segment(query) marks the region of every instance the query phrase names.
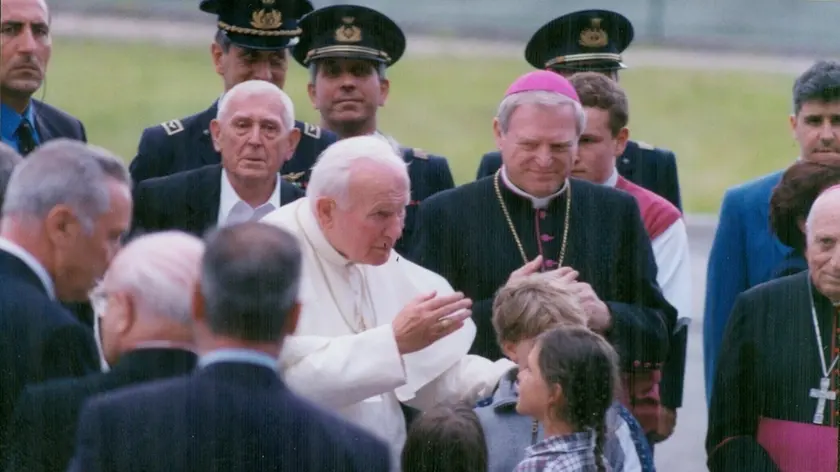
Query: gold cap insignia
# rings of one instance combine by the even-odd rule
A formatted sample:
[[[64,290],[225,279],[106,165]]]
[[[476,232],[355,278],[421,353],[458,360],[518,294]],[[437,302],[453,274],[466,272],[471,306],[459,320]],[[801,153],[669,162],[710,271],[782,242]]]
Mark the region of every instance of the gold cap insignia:
[[[579,44],[584,47],[592,48],[605,47],[608,43],[608,35],[601,27],[602,18],[591,18],[591,26],[583,29],[580,35]]]
[[[252,14],[251,25],[255,28],[261,30],[272,30],[278,28],[282,25],[282,15],[280,11],[274,10],[260,9],[262,10],[256,11]],[[269,1],[273,3],[274,0],[263,0],[264,5]]]
[[[276,0],[262,0],[262,4],[265,6],[270,6],[274,5],[275,1]]]
[[[362,41],[362,33],[360,28],[353,24],[355,17],[345,17],[341,19],[343,23],[335,32],[335,41],[342,43],[354,43]]]

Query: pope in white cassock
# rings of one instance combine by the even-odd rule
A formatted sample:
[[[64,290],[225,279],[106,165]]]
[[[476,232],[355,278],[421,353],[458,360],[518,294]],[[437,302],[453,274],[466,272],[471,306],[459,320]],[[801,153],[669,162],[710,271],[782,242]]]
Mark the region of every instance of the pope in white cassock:
[[[306,197],[277,209],[260,221],[284,228],[299,237],[304,258],[301,290],[302,310],[296,334],[286,340],[279,364],[289,388],[371,431],[392,445],[396,469],[407,430],[400,402],[422,411],[444,402],[472,402],[491,394],[502,374],[514,366],[508,359],[495,362],[468,354],[476,329],[470,317],[471,300],[455,292],[444,278],[401,257],[391,249],[400,236],[411,190],[406,165],[387,142],[373,135],[344,139],[326,149],[313,168]]]

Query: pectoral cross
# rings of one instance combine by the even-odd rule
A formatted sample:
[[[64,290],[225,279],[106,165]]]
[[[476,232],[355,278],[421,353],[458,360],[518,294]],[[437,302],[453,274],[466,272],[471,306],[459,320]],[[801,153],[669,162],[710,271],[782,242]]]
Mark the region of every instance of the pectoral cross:
[[[836,400],[836,392],[832,391],[829,391],[830,383],[830,378],[822,378],[820,382],[820,389],[810,389],[810,397],[813,398],[818,399],[816,409],[812,423],[822,425],[824,422],[824,413],[826,400]]]

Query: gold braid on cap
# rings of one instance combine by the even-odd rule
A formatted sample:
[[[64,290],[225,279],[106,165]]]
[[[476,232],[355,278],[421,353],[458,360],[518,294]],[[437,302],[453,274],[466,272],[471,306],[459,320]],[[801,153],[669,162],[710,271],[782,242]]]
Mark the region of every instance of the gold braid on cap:
[[[232,33],[259,36],[281,37],[282,36],[297,36],[302,33],[302,29],[299,27],[293,30],[276,30],[270,31],[247,28],[231,25],[223,21],[219,21],[217,26],[221,29]]]

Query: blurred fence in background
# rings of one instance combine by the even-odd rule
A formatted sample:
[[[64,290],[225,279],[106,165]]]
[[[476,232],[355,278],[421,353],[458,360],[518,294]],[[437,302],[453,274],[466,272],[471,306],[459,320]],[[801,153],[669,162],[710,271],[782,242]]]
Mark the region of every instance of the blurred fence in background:
[[[769,52],[825,54],[840,53],[840,2],[836,0],[602,0],[595,2],[587,0],[358,0],[359,4],[376,8],[392,17],[409,33],[459,37],[505,39],[524,41],[544,22],[565,12],[586,8],[604,8],[617,11],[627,16],[635,26],[637,42],[641,43],[681,47],[714,48]],[[208,22],[213,20],[198,10],[199,0],[51,0],[52,10],[99,15],[121,15]],[[312,0],[315,7],[352,2],[337,0]]]

